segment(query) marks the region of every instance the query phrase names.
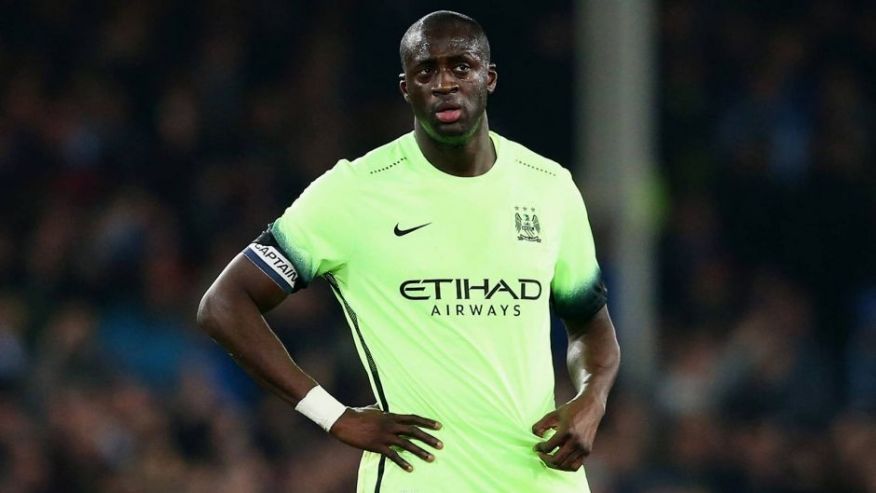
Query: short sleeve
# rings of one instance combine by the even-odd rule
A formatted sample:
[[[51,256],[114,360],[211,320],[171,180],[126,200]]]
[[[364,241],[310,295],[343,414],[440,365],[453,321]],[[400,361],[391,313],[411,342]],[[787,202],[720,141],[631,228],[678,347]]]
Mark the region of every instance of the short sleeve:
[[[596,258],[594,242],[585,205],[579,190],[572,180],[571,175],[566,172],[564,185],[560,197],[563,202],[559,208],[564,211],[558,253],[551,288],[552,302],[557,313],[562,319],[584,321],[588,320],[606,304],[607,294]]]
[[[273,224],[271,230],[281,249],[295,267],[304,285],[308,284],[313,278],[328,273],[333,273],[342,268],[348,261],[351,243],[353,236],[350,230],[352,223],[350,216],[351,201],[355,199],[354,183],[349,161],[341,160],[331,169],[310,184]]]

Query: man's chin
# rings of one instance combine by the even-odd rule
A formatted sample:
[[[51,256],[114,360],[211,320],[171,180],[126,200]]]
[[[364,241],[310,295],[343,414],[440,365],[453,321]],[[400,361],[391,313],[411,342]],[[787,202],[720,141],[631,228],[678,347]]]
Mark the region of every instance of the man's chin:
[[[477,130],[477,125],[467,126],[466,122],[459,121],[451,123],[447,123],[435,122],[427,126],[424,126],[427,132],[432,139],[443,144],[454,145],[461,145],[466,143],[473,137]]]

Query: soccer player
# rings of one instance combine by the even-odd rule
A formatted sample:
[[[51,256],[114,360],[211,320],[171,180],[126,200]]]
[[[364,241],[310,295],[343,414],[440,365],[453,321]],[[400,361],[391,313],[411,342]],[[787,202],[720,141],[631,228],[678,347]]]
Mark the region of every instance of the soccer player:
[[[226,349],[254,377],[342,442],[364,450],[359,471],[358,492],[523,492],[588,492],[582,464],[590,452],[619,365],[619,348],[609,315],[584,202],[568,170],[487,128],[486,99],[496,89],[497,73],[483,29],[473,18],[443,10],[425,16],[410,27],[401,39],[401,93],[415,115],[413,131],[352,161],[342,160],[310,185],[290,207],[227,266],[203,298],[198,314],[199,325]],[[352,408],[342,405],[296,365],[261,315],[319,276],[327,279],[343,309],[379,406]],[[568,369],[579,394],[556,409],[549,337],[551,303],[564,322],[569,335]]]

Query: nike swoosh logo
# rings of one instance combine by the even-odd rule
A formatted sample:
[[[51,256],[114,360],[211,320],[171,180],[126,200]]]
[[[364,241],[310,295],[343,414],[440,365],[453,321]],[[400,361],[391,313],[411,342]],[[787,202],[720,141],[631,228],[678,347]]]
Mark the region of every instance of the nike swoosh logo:
[[[427,223],[408,229],[400,229],[398,223],[395,225],[394,232],[396,236],[400,237],[408,234],[422,228],[431,224],[431,223]]]

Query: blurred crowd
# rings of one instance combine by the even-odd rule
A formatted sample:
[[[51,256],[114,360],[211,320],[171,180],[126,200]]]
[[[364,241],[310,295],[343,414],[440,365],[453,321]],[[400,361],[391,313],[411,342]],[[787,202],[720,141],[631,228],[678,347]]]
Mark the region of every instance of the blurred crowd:
[[[447,4],[251,1],[141,2],[38,0],[0,3],[0,491],[5,493],[276,492],[334,493],[354,491],[358,455],[252,384],[224,353],[193,326],[198,299],[223,266],[287,206],[307,184],[341,157],[354,157],[410,129],[412,117],[397,93],[397,41],[413,19]],[[657,3],[659,169],[666,199],[660,230],[659,370],[650,389],[633,389],[619,381],[587,467],[593,493],[876,493],[876,73],[876,7],[870,2],[707,2],[668,0]],[[566,164],[572,156],[574,45],[572,2],[542,1],[535,16],[527,4],[507,3],[499,13],[480,1],[458,7],[484,23],[502,76],[489,110],[492,128]],[[284,301],[268,318],[301,366],[346,403],[365,406],[374,400],[339,308],[324,283],[317,283]],[[571,393],[564,368],[557,364],[560,401]],[[558,328],[558,364],[562,357],[562,331]]]

